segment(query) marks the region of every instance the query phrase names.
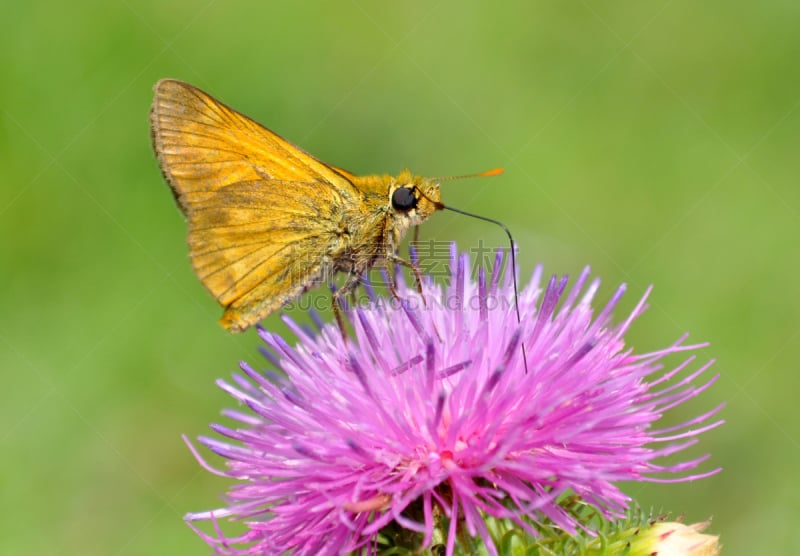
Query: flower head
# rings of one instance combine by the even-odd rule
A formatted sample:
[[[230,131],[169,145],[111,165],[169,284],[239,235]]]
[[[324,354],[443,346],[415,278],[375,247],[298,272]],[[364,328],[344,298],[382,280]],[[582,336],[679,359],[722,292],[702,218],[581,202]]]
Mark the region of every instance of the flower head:
[[[684,344],[685,336],[659,352],[636,354],[624,344],[623,335],[645,308],[646,295],[622,323],[611,325],[611,313],[625,290],[621,286],[595,317],[591,305],[600,281],[588,282],[588,268],[567,292],[567,279],[554,277],[542,285],[540,267],[519,295],[520,324],[517,320],[510,272],[503,277],[502,252],[498,254],[490,276],[479,270],[476,282],[468,278],[469,259],[451,250],[449,285],[443,287],[426,278],[421,294],[399,279],[397,300],[372,297],[369,305],[348,311],[355,338],[345,341],[335,325],[320,325],[316,333],[285,319],[299,340],[294,348],[275,333],[259,331],[270,350],[264,352],[281,373],[261,373],[242,362],[243,374],[219,385],[247,409],[224,412],[236,426],[211,425],[224,439],[200,438],[200,442],[227,460],[226,470],[217,472],[236,480],[224,509],[187,515],[187,520],[245,519],[248,532],[233,538],[200,534],[223,554],[333,554],[374,550],[378,532],[389,526],[415,533],[423,545],[430,545],[437,530],[450,555],[461,537],[479,537],[490,554],[497,553],[484,517],[509,519],[535,535],[535,521],[546,517],[568,532],[581,526],[556,503],[559,496],[571,491],[610,516],[624,513],[630,499],[615,484],[620,481],[687,481],[717,472],[691,473],[706,456],[661,466],[657,461],[695,443],[699,434],[721,423],[709,421],[719,408],[675,427],[656,429],[653,425],[665,411],[704,391],[718,376],[696,383],[711,361],[690,372],[694,355],[666,373],[659,362],[668,355],[704,346]]]

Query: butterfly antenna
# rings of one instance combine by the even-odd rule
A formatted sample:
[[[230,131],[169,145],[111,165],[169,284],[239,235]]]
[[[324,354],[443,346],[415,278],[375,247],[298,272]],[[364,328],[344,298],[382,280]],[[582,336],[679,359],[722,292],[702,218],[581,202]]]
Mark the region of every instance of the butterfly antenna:
[[[514,302],[516,315],[518,324],[521,324],[521,317],[518,300],[518,294],[517,275],[515,242],[511,233],[507,226],[498,220],[472,213],[439,203],[439,206],[443,209],[488,222],[496,225],[503,229],[508,238],[510,245],[510,255],[514,294]],[[524,342],[521,343],[523,359],[526,372],[528,371],[527,357]],[[481,173],[474,176],[485,175],[498,175],[494,174]]]
[[[437,178],[433,178],[432,181],[448,181],[471,178],[478,177],[489,177],[501,175],[504,171],[504,169],[500,167],[477,173],[463,175],[443,177]]]

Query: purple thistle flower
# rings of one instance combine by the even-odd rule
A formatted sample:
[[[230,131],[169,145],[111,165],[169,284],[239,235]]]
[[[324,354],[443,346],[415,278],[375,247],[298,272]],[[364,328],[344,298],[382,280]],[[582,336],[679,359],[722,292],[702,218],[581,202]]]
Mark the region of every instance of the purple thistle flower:
[[[663,350],[636,355],[622,340],[633,320],[643,312],[648,291],[626,320],[614,327],[610,315],[626,288],[622,285],[595,318],[590,305],[600,284],[585,270],[566,294],[567,279],[551,278],[542,290],[540,267],[518,298],[523,324],[517,324],[510,272],[501,280],[503,256],[499,251],[489,280],[481,269],[476,283],[468,278],[469,259],[451,250],[449,286],[443,288],[426,278],[423,301],[413,286],[398,281],[399,300],[371,297],[370,305],[349,311],[356,338],[345,343],[336,325],[320,325],[318,333],[284,319],[300,341],[294,349],[274,333],[259,331],[271,351],[264,354],[284,373],[264,375],[242,362],[243,374],[217,384],[248,409],[225,411],[224,415],[238,422],[235,429],[215,424],[211,428],[227,440],[202,437],[199,441],[227,460],[225,471],[208,469],[237,481],[230,491],[226,508],[186,515],[187,521],[212,520],[216,535],[197,532],[221,554],[337,554],[376,551],[376,537],[383,527],[393,526],[417,533],[424,546],[431,544],[435,528],[445,526],[447,554],[453,554],[460,534],[480,538],[490,554],[497,554],[485,517],[511,520],[533,535],[535,521],[546,517],[571,534],[582,527],[556,503],[559,496],[572,491],[611,517],[623,514],[630,500],[615,484],[620,481],[691,481],[720,471],[692,472],[707,456],[661,466],[656,461],[693,445],[700,434],[722,423],[710,420],[722,406],[680,425],[656,430],[653,425],[663,413],[706,390],[719,376],[695,384],[713,360],[690,372],[695,355],[664,374],[660,361],[669,355],[705,346],[684,344],[685,336]],[[246,521],[246,533],[226,538],[218,527],[222,518]]]

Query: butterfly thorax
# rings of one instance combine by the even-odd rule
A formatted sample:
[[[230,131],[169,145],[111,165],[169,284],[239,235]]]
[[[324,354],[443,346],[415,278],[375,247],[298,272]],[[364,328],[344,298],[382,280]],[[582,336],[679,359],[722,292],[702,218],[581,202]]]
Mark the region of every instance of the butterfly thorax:
[[[353,180],[353,184],[363,195],[363,205],[348,214],[348,221],[363,223],[358,235],[366,240],[360,247],[372,247],[366,250],[382,258],[389,254],[394,254],[410,227],[420,224],[441,207],[439,185],[424,177],[412,175],[410,171],[405,170],[397,176],[375,175],[359,177]]]

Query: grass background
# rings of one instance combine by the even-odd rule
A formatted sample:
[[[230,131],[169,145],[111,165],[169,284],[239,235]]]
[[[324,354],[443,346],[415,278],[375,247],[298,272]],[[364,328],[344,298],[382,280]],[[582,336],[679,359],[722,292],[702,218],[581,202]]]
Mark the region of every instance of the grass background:
[[[0,554],[128,555],[133,554],[206,554],[208,549],[180,520],[184,512],[214,507],[227,482],[201,471],[179,436],[203,434],[230,400],[212,384],[243,359],[258,361],[255,332],[232,337],[216,325],[220,310],[191,272],[185,245],[185,226],[159,173],[149,145],[147,114],[155,81],[176,77],[203,87],[321,158],[357,173],[396,172],[407,166],[424,175],[460,174],[504,165],[505,176],[445,184],[446,203],[505,221],[517,235],[523,277],[540,261],[549,273],[574,273],[588,263],[603,280],[602,300],[622,281],[629,283],[628,309],[649,284],[655,284],[651,310],[636,325],[629,341],[639,350],[664,346],[685,331],[712,344],[702,356],[718,358],[719,383],[672,418],[694,416],[726,399],[725,426],[704,436],[694,455],[709,451],[723,474],[694,484],[626,487],[641,504],[685,514],[690,522],[713,516],[727,555],[798,553],[800,422],[797,418],[800,242],[800,109],[800,5],[788,1],[505,2],[501,6],[475,2],[226,2],[80,1],[5,4],[0,29],[0,358],[0,508]],[[452,214],[438,214],[422,229],[425,238],[501,244],[503,236],[490,226]],[[266,325],[282,330],[276,316]]]

